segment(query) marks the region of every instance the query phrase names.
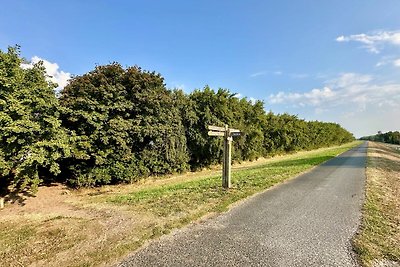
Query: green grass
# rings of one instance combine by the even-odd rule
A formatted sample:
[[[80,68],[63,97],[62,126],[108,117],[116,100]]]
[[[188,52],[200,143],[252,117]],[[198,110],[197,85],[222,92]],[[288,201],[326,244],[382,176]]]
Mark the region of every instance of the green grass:
[[[356,142],[342,146],[303,155],[300,159],[296,155],[262,165],[257,166],[244,170],[235,171],[232,175],[232,188],[228,190],[221,187],[221,177],[218,175],[192,181],[188,181],[175,184],[161,186],[109,197],[105,200],[110,203],[128,205],[133,207],[137,210],[147,211],[161,217],[179,217],[179,220],[186,221],[197,218],[207,213],[225,211],[230,204],[266,189],[287,179],[295,176],[334,157],[339,154],[359,144]]]

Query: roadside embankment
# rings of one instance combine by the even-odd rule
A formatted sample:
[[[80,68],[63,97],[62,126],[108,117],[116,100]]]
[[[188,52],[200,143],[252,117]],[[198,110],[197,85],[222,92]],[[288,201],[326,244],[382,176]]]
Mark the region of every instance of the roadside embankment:
[[[369,142],[367,170],[366,171],[367,178],[366,187],[366,199],[363,208],[363,217],[361,226],[357,235],[353,241],[354,248],[359,257],[360,264],[367,267],[400,266],[400,151],[397,146],[381,143]]]

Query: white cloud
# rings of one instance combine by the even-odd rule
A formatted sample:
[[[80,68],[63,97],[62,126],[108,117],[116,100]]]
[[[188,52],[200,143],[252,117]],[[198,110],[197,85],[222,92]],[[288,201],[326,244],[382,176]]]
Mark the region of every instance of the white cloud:
[[[268,75],[266,74],[269,72],[265,71],[259,71],[261,72],[257,72],[250,75],[250,77],[255,77]]]
[[[400,58],[396,59],[392,56],[390,57],[384,57],[374,66],[377,67],[381,67],[389,65],[392,66],[396,67],[400,67]]]
[[[379,53],[383,48],[385,44],[389,44],[397,46],[400,46],[400,31],[377,31],[368,35],[364,33],[346,36],[340,36],[336,38],[336,42],[348,42],[353,41],[362,43],[364,48],[366,48],[369,52],[374,53]]]
[[[313,89],[305,92],[280,92],[270,95],[266,102],[275,106],[283,111],[287,111],[298,114],[310,120],[334,121],[339,123],[344,127],[354,133],[356,137],[359,137],[372,134],[379,130],[386,131],[400,129],[400,95],[400,82],[383,83],[371,76],[352,73],[344,73],[339,75],[336,79],[332,79],[325,82],[322,88]]]
[[[380,67],[385,66],[392,62],[393,61],[391,61],[387,59],[382,59],[382,60],[378,62],[375,66],[376,67]]]
[[[337,37],[336,40],[336,41],[341,42],[348,41],[344,39],[346,38],[342,35],[342,36]]]
[[[252,104],[255,104],[257,100],[258,99],[256,99],[252,97],[250,97],[249,100]]]
[[[280,70],[276,70],[274,71],[261,71],[250,74],[251,79],[252,78],[260,76],[272,75],[277,76],[286,76],[293,79],[304,79],[310,77],[310,75],[305,73],[296,73],[284,72]]]
[[[57,63],[52,63],[48,61],[37,56],[33,56],[29,64],[22,64],[21,67],[24,68],[31,68],[32,66],[40,61],[43,61],[43,66],[45,67],[47,75],[49,76],[48,79],[50,81],[58,84],[58,87],[54,90],[58,91],[62,90],[68,83],[71,78],[71,74],[70,73],[59,70],[59,67]]]
[[[290,76],[291,78],[300,79],[308,78],[309,76],[308,74],[302,73],[292,73],[294,74],[290,74]]]
[[[326,82],[326,86],[321,89],[313,89],[307,92],[299,93],[290,93],[280,92],[270,95],[268,101],[271,104],[289,104],[295,107],[312,107],[327,110],[335,107],[342,106],[347,109],[356,109],[361,111],[366,109],[368,104],[373,108],[383,107],[381,106],[400,108],[400,84],[393,83],[389,84],[379,84],[373,83],[373,77],[369,75],[363,75],[352,73],[345,73],[334,79],[330,80]]]
[[[279,70],[273,71],[267,71],[263,70],[265,71],[261,71],[250,74],[251,79],[252,78],[260,76],[264,76],[273,74],[274,75],[283,75],[283,72]]]
[[[317,106],[328,99],[335,97],[335,92],[328,87],[324,87],[323,89],[312,89],[311,91],[304,93],[290,93],[280,92],[274,95],[274,94],[270,95],[268,103],[275,104],[291,103],[295,105],[304,106],[312,105],[313,106]]]
[[[364,84],[369,82],[372,80],[372,76],[368,75],[362,75],[354,73],[344,73],[335,79],[329,80],[326,82],[324,82],[332,87],[339,88],[348,87],[355,84]]]

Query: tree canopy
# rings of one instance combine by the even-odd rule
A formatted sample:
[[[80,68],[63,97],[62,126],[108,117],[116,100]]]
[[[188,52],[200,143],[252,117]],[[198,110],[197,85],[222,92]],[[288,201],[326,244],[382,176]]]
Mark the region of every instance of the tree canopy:
[[[20,56],[19,47],[0,53],[0,188],[20,190],[38,185],[43,178],[60,180],[75,186],[87,186],[134,181],[148,176],[179,172],[220,163],[222,159],[223,143],[222,139],[207,136],[207,125],[229,126],[241,130],[242,136],[235,138],[233,159],[237,161],[252,160],[261,157],[346,143],[354,139],[353,135],[337,124],[314,121],[309,122],[289,114],[277,114],[266,112],[262,101],[253,101],[237,97],[227,89],[214,90],[207,86],[187,94],[180,90],[168,90],[161,75],[155,72],[146,71],[137,66],[125,68],[116,63],[98,66],[88,73],[73,77],[57,98],[54,91],[56,85],[49,82],[42,62],[27,68]]]
[[[390,132],[383,133],[379,132],[378,134],[369,136],[365,136],[360,138],[361,140],[365,140],[381,142],[395,144],[399,144],[400,146],[400,132],[398,131],[388,131]]]
[[[124,69],[118,62],[104,66],[99,66],[89,73],[73,78],[68,86],[61,92],[60,105],[64,108],[62,116],[64,127],[71,131],[78,137],[75,144],[80,153],[75,157],[67,159],[64,164],[68,169],[69,173],[68,181],[80,185],[91,185],[125,181],[129,182],[150,174],[159,174],[182,171],[187,169],[187,160],[186,141],[180,115],[170,92],[166,90],[162,77],[157,73],[144,71],[137,66]]]
[[[0,180],[3,190],[11,187],[17,190],[23,190],[28,187],[35,187],[41,182],[41,174],[51,174],[56,175],[60,173],[59,159],[69,156],[69,141],[59,118],[60,112],[58,102],[53,90],[57,86],[46,80],[45,68],[41,62],[29,67],[22,68],[24,61],[19,57],[20,52],[18,47],[9,48],[7,53],[0,51],[0,176]]]

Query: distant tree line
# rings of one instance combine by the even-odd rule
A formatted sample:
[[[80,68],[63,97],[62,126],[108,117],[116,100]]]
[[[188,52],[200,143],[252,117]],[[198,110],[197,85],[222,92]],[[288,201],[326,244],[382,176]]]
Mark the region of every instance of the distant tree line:
[[[160,74],[143,70],[138,66],[123,68],[118,62],[98,67],[84,75],[73,77],[69,84],[56,96],[54,91],[55,85],[47,80],[44,66],[40,61],[31,68],[21,67],[23,62],[18,47],[10,47],[7,52],[0,51],[0,189],[22,190],[35,187],[44,180],[61,181],[76,187],[136,181],[148,176],[180,172],[220,163],[222,158],[223,144],[222,138],[214,138],[207,135],[207,125],[229,126],[242,130],[242,136],[235,138],[233,159],[237,161],[252,160],[261,157],[346,143],[354,139],[353,135],[337,124],[314,121],[308,122],[293,115],[265,112],[263,102],[237,98],[229,90],[221,89],[215,91],[207,86],[203,89],[187,94],[180,90],[168,90]]]
[[[378,134],[374,135],[361,137],[360,140],[366,140],[380,142],[395,144],[399,144],[400,146],[400,132],[398,131],[388,131],[390,132],[383,133],[379,132]]]

